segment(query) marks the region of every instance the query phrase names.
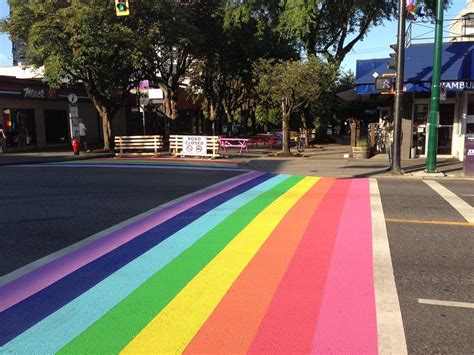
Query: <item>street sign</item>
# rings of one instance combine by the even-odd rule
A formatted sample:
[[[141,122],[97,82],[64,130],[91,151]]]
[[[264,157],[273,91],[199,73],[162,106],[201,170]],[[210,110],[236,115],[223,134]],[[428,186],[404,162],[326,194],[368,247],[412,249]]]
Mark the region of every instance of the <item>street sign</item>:
[[[78,102],[78,96],[75,94],[73,93],[68,95],[68,99],[69,103],[74,105],[75,104]]]
[[[201,156],[207,153],[207,141],[206,137],[200,136],[183,136],[182,147],[182,152],[187,155],[190,155]]]
[[[378,91],[382,93],[392,93],[393,91],[393,78],[389,77],[377,77],[375,80],[375,87],[376,91]]]
[[[69,104],[69,112],[70,122],[71,138],[73,139],[75,138],[79,140],[80,139],[79,118],[78,109],[77,105],[73,104]]]
[[[446,86],[442,85],[440,87],[440,101],[446,101],[447,91]]]

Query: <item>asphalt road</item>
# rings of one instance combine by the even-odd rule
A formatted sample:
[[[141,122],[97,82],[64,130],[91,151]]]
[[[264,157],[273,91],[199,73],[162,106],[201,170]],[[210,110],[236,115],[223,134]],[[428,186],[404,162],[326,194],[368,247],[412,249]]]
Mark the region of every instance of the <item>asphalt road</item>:
[[[230,171],[212,171],[117,168],[99,169],[95,168],[29,167],[2,167],[0,171],[0,276],[114,225],[174,199],[237,175],[242,172]],[[385,215],[395,277],[408,349],[412,354],[439,353],[472,354],[474,349],[474,308],[442,306],[420,303],[420,299],[457,302],[474,304],[474,229],[459,212],[422,180],[379,179],[379,186]],[[439,182],[471,206],[474,202],[474,181],[443,180]]]
[[[149,169],[104,169],[45,167],[0,167],[0,251],[0,277],[36,260],[119,223],[172,200],[240,174],[235,171],[215,171],[181,170]]]
[[[387,227],[395,277],[409,353],[418,354],[434,353],[449,354],[472,354],[474,350],[474,309],[426,304],[418,303],[420,299],[474,303],[474,226],[460,226],[450,222],[467,222],[451,205],[421,180],[386,180],[380,179],[379,184],[386,219],[395,219],[408,221],[387,222]],[[443,181],[440,183],[472,205],[472,197],[466,196],[474,192],[474,181]],[[431,224],[409,223],[409,221],[447,222],[444,224]]]

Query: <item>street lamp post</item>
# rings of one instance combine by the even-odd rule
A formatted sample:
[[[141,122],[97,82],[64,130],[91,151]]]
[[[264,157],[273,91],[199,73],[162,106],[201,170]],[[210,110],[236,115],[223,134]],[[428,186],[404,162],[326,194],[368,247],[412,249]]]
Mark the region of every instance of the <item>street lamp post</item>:
[[[426,166],[426,172],[431,173],[435,173],[437,170],[437,142],[438,136],[439,114],[440,90],[441,69],[442,51],[443,27],[444,0],[437,0],[435,37],[435,46],[431,92],[430,109],[430,113],[428,125],[428,144]]]
[[[406,0],[399,0],[399,7],[398,29],[397,52],[397,74],[395,87],[394,118],[393,143],[393,156],[391,169],[392,173],[398,175],[402,174],[401,161],[402,121],[402,100],[403,96],[404,74],[405,51],[406,5]]]

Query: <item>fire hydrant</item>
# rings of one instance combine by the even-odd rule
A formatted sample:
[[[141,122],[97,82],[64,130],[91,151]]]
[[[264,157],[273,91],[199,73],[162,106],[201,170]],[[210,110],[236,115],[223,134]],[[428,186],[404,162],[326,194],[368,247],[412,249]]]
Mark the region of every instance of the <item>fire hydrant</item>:
[[[79,155],[80,147],[80,146],[79,142],[77,138],[74,138],[72,142],[72,146],[74,154],[75,155]]]

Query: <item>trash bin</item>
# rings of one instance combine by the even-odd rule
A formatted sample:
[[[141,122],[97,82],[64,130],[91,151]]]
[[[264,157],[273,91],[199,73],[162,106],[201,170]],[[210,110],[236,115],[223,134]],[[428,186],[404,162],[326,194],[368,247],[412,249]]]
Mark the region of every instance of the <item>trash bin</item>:
[[[467,175],[474,175],[474,136],[467,136],[465,140],[464,159],[464,174]]]

